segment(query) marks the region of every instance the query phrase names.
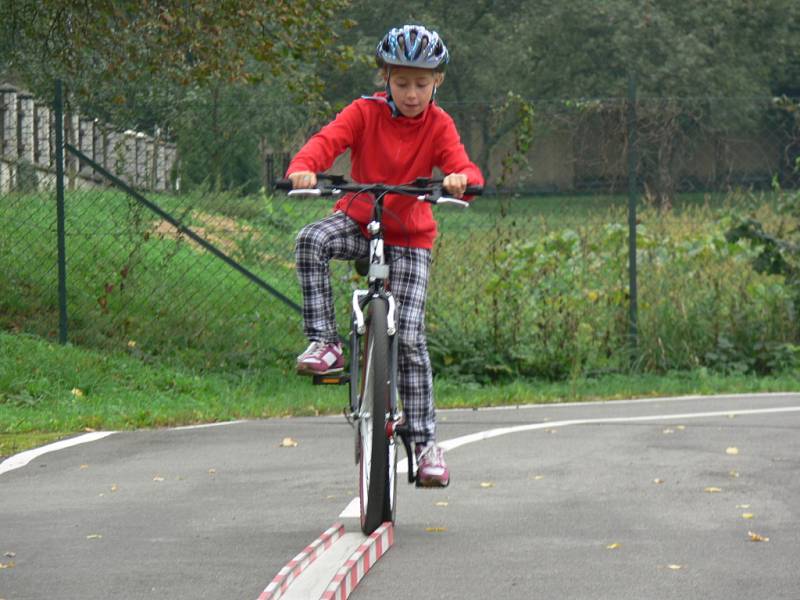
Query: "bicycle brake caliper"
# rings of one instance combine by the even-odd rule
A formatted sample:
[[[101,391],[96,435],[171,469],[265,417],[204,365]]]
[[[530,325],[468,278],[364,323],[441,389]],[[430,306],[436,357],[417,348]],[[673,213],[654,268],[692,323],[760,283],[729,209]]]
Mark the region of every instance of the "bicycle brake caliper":
[[[387,332],[389,336],[393,336],[397,332],[395,319],[396,309],[396,303],[394,298],[392,295],[388,295],[387,327]]]
[[[357,290],[353,292],[352,304],[352,308],[355,319],[355,325],[358,335],[363,335],[366,331],[365,319],[360,303],[360,299],[368,294],[368,292],[364,290]]]

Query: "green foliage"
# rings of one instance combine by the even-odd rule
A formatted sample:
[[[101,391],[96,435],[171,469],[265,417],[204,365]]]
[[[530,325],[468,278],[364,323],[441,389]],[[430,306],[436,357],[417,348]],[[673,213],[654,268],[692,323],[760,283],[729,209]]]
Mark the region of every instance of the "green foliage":
[[[217,80],[246,81],[261,79],[264,74],[253,65],[266,64],[275,76],[295,72],[297,62],[333,58],[341,45],[335,26],[336,14],[349,4],[345,0],[299,1],[294,2],[243,0],[231,4],[204,0],[188,3],[172,0],[161,2],[116,1],[86,2],[71,0],[21,0],[2,4],[1,18],[6,62],[23,69],[33,60],[50,76],[76,76],[83,79],[92,70],[105,82],[136,80],[147,75],[165,77],[182,84]]]
[[[304,136],[309,116],[328,109],[321,96],[322,85],[313,65],[336,71],[352,58],[352,52],[340,38],[351,22],[339,14],[349,2],[342,0],[284,2],[247,0],[242,2],[88,2],[52,0],[23,0],[0,3],[0,79],[31,90],[42,99],[52,98],[55,78],[65,81],[68,107],[118,128],[157,133],[178,143],[181,181],[185,187],[206,183],[216,189],[244,188],[255,192],[261,184],[263,157],[270,149],[284,150],[299,131]]]
[[[499,110],[500,114],[511,112],[512,107],[516,107],[516,115],[512,117],[517,124],[514,133],[514,147],[502,159],[502,171],[498,183],[499,187],[506,187],[508,178],[516,168],[528,165],[528,156],[534,137],[535,109],[533,103],[512,92],[509,92],[506,102]]]
[[[739,219],[726,233],[726,239],[732,242],[747,242],[755,253],[751,263],[757,272],[783,276],[794,296],[795,310],[800,309],[800,190],[783,190],[776,177],[773,181],[773,187],[777,195],[777,211],[780,217],[771,227],[764,224],[760,218],[754,213]],[[796,163],[795,174],[800,173],[800,156]]]
[[[483,383],[522,376],[571,381],[629,369],[627,235],[619,199],[590,197],[482,199],[466,212],[440,213],[440,233],[435,250],[427,314],[429,346],[436,372],[453,380]],[[237,372],[265,364],[289,365],[303,343],[299,316],[124,196],[110,191],[75,192],[67,195],[67,236],[70,337],[77,344],[131,353],[147,364],[170,363],[211,371]],[[668,214],[649,208],[642,212],[638,233],[640,347],[636,369],[654,373],[702,368],[728,372],[767,373],[796,367],[800,333],[796,317],[796,297],[784,274],[761,273],[752,265],[762,251],[747,240],[729,241],[724,234],[740,220],[741,210],[705,207],[703,198],[690,197]],[[296,302],[300,301],[293,261],[294,237],[302,225],[326,214],[330,205],[269,196],[207,193],[199,190],[183,196],[161,196],[158,204]],[[53,337],[57,322],[55,269],[41,269],[56,262],[52,199],[15,194],[3,198],[0,243],[0,328]],[[772,206],[781,202],[765,196],[749,216],[763,223],[764,231],[794,231],[798,222]],[[346,335],[352,277],[347,262],[331,265],[341,332]],[[37,402],[36,388],[14,391],[14,403]]]
[[[219,81],[187,90],[181,111],[171,118],[180,158],[181,185],[187,190],[199,185],[215,192],[237,189],[241,192],[255,194],[263,183],[263,163],[266,154],[289,146],[298,129],[302,128],[318,105],[310,101],[304,104],[295,104],[283,80],[271,77],[266,82],[232,84]]]
[[[442,316],[438,311],[431,317],[430,347],[438,371],[452,377],[484,381],[523,375],[557,380],[629,370],[627,244],[627,229],[621,214],[611,221],[596,216],[575,227],[549,229],[521,228],[507,221],[507,235],[499,236],[495,259],[484,272],[469,269],[476,297],[462,298],[460,311],[469,316],[460,322],[454,317],[458,309]],[[717,225],[709,209],[697,208],[678,214],[664,214],[652,209],[644,211],[637,229],[639,298],[639,342],[637,370],[661,372],[705,367],[726,372],[765,373],[800,366],[797,353],[800,336],[791,290],[784,276],[759,272],[750,265],[758,253],[746,243],[726,240],[725,231],[736,217],[723,215]],[[775,221],[776,214],[764,208],[765,217]]]

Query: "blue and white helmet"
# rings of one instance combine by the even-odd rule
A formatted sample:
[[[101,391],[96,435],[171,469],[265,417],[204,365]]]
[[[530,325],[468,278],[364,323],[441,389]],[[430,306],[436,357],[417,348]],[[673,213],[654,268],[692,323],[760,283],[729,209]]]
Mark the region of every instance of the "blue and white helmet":
[[[419,25],[406,25],[399,28],[393,28],[387,33],[378,45],[376,51],[376,62],[379,68],[387,65],[428,69],[443,72],[449,60],[449,53],[438,33]]]

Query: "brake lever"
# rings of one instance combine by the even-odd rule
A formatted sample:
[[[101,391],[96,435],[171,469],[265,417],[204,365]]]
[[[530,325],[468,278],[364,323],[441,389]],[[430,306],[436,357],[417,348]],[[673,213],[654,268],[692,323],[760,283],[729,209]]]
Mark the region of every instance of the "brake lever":
[[[443,189],[440,185],[434,187],[432,191],[425,194],[422,194],[417,197],[419,201],[420,200],[426,201],[435,204],[437,204],[439,200],[442,196]]]
[[[436,202],[437,205],[442,204],[453,204],[460,207],[465,208],[469,207],[469,202],[463,200],[445,196],[441,196]]]

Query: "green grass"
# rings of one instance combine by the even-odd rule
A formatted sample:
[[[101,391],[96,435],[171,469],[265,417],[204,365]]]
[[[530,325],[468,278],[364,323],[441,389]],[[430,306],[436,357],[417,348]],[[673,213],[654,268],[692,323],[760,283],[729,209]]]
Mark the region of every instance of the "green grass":
[[[0,333],[0,455],[4,456],[84,430],[136,429],[257,418],[330,414],[340,413],[346,401],[346,388],[312,386],[309,380],[299,379],[293,372],[274,365],[250,372],[201,374],[168,366],[149,365],[126,353],[106,353],[68,345],[63,347],[32,336]],[[703,370],[663,375],[618,375],[561,382],[521,380],[501,385],[483,386],[436,379],[437,405],[442,408],[565,402],[690,394],[712,394],[737,392],[800,391],[800,376],[795,373],[762,378],[718,375]]]
[[[238,366],[267,359],[300,344],[299,318],[294,312],[213,256],[159,226],[159,219],[118,193],[90,191],[67,195],[67,293],[70,339],[77,344],[112,350],[124,349],[133,340],[141,353],[155,360],[168,360],[197,367],[218,366],[222,363]],[[58,326],[56,263],[56,244],[52,199],[46,196],[11,196],[0,198],[0,329],[30,332],[53,338]],[[287,226],[280,230],[264,225],[217,218],[196,210],[194,198],[158,198],[173,215],[184,216],[193,227],[284,295],[299,303],[300,295],[292,265],[293,234]]]

